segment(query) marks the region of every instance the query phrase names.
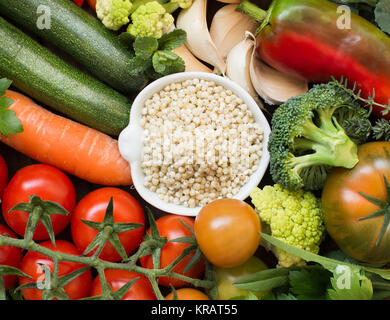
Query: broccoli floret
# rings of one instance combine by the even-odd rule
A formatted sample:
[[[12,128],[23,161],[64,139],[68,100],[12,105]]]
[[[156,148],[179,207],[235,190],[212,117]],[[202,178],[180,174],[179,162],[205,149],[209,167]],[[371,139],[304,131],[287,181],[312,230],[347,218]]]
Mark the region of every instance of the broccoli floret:
[[[119,30],[123,26],[130,22],[129,17],[131,12],[132,4],[130,0],[97,0],[96,5],[96,12],[97,16],[107,28],[115,31]]]
[[[311,192],[301,190],[293,191],[285,189],[276,183],[274,186],[265,186],[262,190],[256,187],[250,194],[251,200],[257,211],[263,224],[263,230],[267,232],[266,229],[273,236],[291,245],[308,251],[317,254],[319,251],[320,245],[324,238],[325,233],[325,229],[322,212],[320,205],[320,200],[315,197]],[[278,259],[278,266],[287,268],[306,264],[303,260],[272,246],[270,249],[275,253]]]
[[[152,1],[145,4],[141,5],[133,12],[131,16],[132,22],[129,26],[127,30],[129,33],[135,37],[143,37],[148,36],[153,37],[159,39],[164,33],[168,31],[172,28],[174,23],[174,19],[172,15],[166,11],[164,7],[160,3],[156,1]]]
[[[269,142],[270,160],[270,170],[274,181],[287,189],[296,190],[302,188],[309,190],[318,190],[323,187],[329,170],[333,167],[353,168],[358,163],[357,146],[346,133],[342,126],[346,123],[347,119],[367,118],[367,111],[352,97],[333,82],[326,84],[315,85],[309,92],[290,99],[275,110],[271,123],[272,129]]]

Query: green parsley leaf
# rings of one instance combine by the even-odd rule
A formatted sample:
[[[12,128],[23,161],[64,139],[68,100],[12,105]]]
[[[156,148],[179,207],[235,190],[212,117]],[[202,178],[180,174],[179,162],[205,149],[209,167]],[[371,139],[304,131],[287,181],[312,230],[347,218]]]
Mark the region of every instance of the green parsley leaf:
[[[12,134],[16,134],[24,131],[20,120],[16,117],[16,113],[13,110],[7,109],[12,105],[14,101],[4,96],[7,89],[11,86],[12,81],[4,78],[0,80],[0,133],[8,136]]]
[[[184,60],[175,53],[170,51],[164,50],[159,50],[154,53],[152,60],[154,70],[158,73],[162,75],[168,75],[173,73],[184,72],[185,68],[185,64]]]
[[[136,57],[145,60],[149,59],[158,48],[158,40],[152,37],[137,37],[134,42],[133,46]]]
[[[176,29],[172,31],[172,32],[164,34],[158,41],[160,50],[172,50],[184,44],[186,41],[187,36],[185,31],[181,29]]]
[[[340,266],[334,271],[331,281],[331,288],[327,290],[327,298],[331,300],[371,300],[373,296],[373,288],[371,280],[366,277],[363,269],[357,268],[352,268],[348,266]]]
[[[299,270],[294,271],[290,271],[289,275],[290,291],[295,295],[298,300],[326,300],[326,291],[330,283],[330,278],[332,274],[328,271],[321,267],[317,268],[303,268]]]
[[[375,9],[375,18],[376,22],[381,29],[385,32],[390,34],[390,1],[388,0],[379,0],[379,1]]]

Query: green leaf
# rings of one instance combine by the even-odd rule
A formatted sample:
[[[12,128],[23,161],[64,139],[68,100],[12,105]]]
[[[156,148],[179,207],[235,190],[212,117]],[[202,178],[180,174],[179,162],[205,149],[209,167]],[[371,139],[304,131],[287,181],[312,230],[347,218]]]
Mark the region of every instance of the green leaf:
[[[5,94],[7,89],[11,86],[12,82],[11,80],[5,78],[1,78],[3,79],[0,79],[0,96],[3,96]]]
[[[250,291],[247,295],[243,295],[230,298],[228,299],[231,300],[259,300],[259,299],[256,295],[251,292]]]
[[[390,1],[386,0],[379,0],[379,1],[375,9],[375,18],[376,22],[381,29],[385,32],[390,34]]]
[[[99,232],[96,236],[91,242],[85,250],[82,255],[84,255],[84,256],[88,254],[100,245],[102,245],[103,240],[104,241],[103,237],[103,233],[101,232]]]
[[[111,197],[107,206],[105,214],[103,221],[104,223],[108,225],[108,224],[112,225],[114,224],[113,211],[113,197]]]
[[[86,266],[82,268],[80,268],[72,272],[62,276],[58,279],[58,284],[60,287],[64,287],[65,286],[78,277],[90,269],[90,266]]]
[[[368,267],[365,267],[348,263],[343,263],[337,260],[332,259],[312,253],[308,251],[292,246],[284,242],[265,233],[261,232],[262,238],[266,241],[280,249],[290,254],[298,257],[308,262],[315,262],[321,265],[326,269],[333,273],[339,265],[350,266],[348,267],[354,268],[359,267],[357,268],[363,269],[370,273],[376,274],[387,280],[390,280],[390,269],[384,269]]]
[[[23,127],[20,120],[16,117],[16,113],[12,110],[8,109],[10,105],[12,105],[13,101],[7,98],[3,97],[1,98],[0,99],[0,133],[5,135],[8,136],[12,134],[13,135],[17,134],[18,133],[23,132]]]
[[[133,46],[136,57],[141,58],[139,59],[145,60],[149,59],[158,48],[159,45],[158,40],[152,37],[137,37],[134,42]]]
[[[16,117],[16,113],[13,110],[7,109],[12,105],[14,101],[4,96],[7,90],[12,83],[12,81],[3,77],[0,81],[0,133],[8,136],[12,134],[16,134],[22,132],[23,132],[23,127],[20,120]]]
[[[117,233],[113,232],[115,233],[112,233],[110,239],[109,237],[109,241],[114,248],[120,256],[122,260],[126,260],[128,258],[125,250],[122,243],[119,238]]]
[[[46,200],[44,202],[43,200],[40,204],[45,211],[49,214],[53,214],[68,215],[69,213],[64,207],[57,203],[52,201]]]
[[[176,29],[171,32],[165,34],[158,40],[159,46],[157,47],[161,50],[167,50],[169,51],[174,49],[175,48],[179,47],[185,43],[187,38],[187,35],[185,31],[181,29]]]
[[[281,293],[280,293],[276,295],[276,299],[279,300],[297,300],[295,296],[291,294]]]
[[[182,243],[192,244],[196,244],[196,241],[194,237],[190,236],[186,236],[184,237],[177,238],[175,239],[169,240],[169,242]]]
[[[115,223],[113,228],[115,233],[119,234],[125,232],[133,230],[140,228],[144,226],[144,224],[138,223]]]
[[[163,75],[168,75],[173,73],[184,72],[185,68],[185,64],[184,60],[175,53],[170,51],[164,50],[160,50],[155,52],[152,59],[153,67],[156,72]]]
[[[241,289],[245,290],[258,292],[271,290],[288,284],[289,280],[288,276],[291,269],[285,268],[276,268],[272,269],[268,269],[257,272],[247,277],[241,279],[234,283],[235,286]]]
[[[152,59],[145,60],[139,57],[135,56],[136,57],[131,58],[129,62],[129,74],[132,76],[137,77],[140,75],[144,74],[148,68],[152,65]]]
[[[50,217],[51,216],[46,215],[42,215],[41,219],[40,220],[43,225],[48,233],[49,235],[49,237],[54,247],[56,247],[54,231],[53,232],[52,223]]]
[[[15,275],[23,277],[30,279],[32,279],[31,277],[20,270],[14,267],[6,265],[0,265],[0,274],[1,276],[10,275]]]
[[[336,269],[331,280],[331,288],[327,290],[327,295],[328,299],[333,300],[371,300],[373,296],[373,287],[371,281],[364,274],[364,270],[357,268],[351,268],[347,266],[341,266]]]
[[[300,270],[290,271],[289,275],[290,291],[295,295],[298,300],[325,300],[326,296],[326,291],[330,283],[330,277],[333,275],[328,271],[321,267],[308,269],[309,268],[303,268]]]
[[[199,247],[197,247],[194,255],[191,259],[186,266],[184,270],[185,274],[188,271],[199,262],[202,257],[202,253]]]
[[[140,279],[140,277],[136,277],[128,282],[119,289],[114,293],[114,298],[117,300],[122,300],[122,299],[135,282],[139,279]]]
[[[122,32],[118,37],[119,41],[122,45],[128,49],[134,50],[133,49],[133,45],[136,38],[128,32]]]

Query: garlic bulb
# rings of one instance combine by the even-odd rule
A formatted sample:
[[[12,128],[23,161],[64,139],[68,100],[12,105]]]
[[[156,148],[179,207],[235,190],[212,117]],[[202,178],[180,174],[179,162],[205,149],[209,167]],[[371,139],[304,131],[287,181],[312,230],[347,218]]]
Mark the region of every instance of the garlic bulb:
[[[253,86],[258,94],[268,103],[274,105],[278,105],[284,103],[289,99],[298,95],[306,93],[308,90],[308,82],[306,81],[294,78],[271,67],[261,60],[257,55],[257,44],[255,38],[251,33],[247,33],[247,37],[249,37],[253,43],[253,47],[250,68],[250,75]]]
[[[199,59],[215,67],[220,72],[224,74],[226,69],[226,65],[224,60],[216,46],[211,38],[206,19],[207,4],[207,0],[194,0],[192,6],[187,9],[181,10],[177,19],[176,24],[177,28],[185,30],[187,34],[187,40],[186,45],[193,55]]]
[[[214,16],[210,28],[210,35],[215,45],[218,49],[222,57],[226,59],[228,54],[234,46],[243,40],[246,31],[253,33],[255,32],[259,24],[258,23],[241,12],[235,11],[238,5],[236,4],[228,4],[219,9]]]
[[[231,80],[237,83],[244,89],[259,103],[260,103],[256,92],[252,84],[250,74],[250,66],[254,44],[254,42],[250,39],[246,38],[237,44],[229,53],[227,57],[227,63],[226,76]]]
[[[212,73],[212,70],[202,63],[189,51],[187,47],[186,47],[184,43],[183,45],[172,50],[183,59],[185,63],[185,72],[207,72]]]

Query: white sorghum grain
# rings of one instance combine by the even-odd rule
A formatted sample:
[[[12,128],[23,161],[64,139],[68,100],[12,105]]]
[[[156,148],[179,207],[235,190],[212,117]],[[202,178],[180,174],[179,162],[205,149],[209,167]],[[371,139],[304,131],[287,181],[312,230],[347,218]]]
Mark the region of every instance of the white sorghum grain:
[[[142,157],[142,169],[146,177],[144,182],[146,187],[157,194],[165,201],[190,207],[203,206],[216,199],[233,197],[248,180],[251,174],[257,170],[262,153],[263,143],[263,129],[255,121],[252,114],[245,103],[231,91],[211,81],[200,79],[193,79],[170,84],[147,100],[142,110],[141,124],[144,129],[144,142]]]

